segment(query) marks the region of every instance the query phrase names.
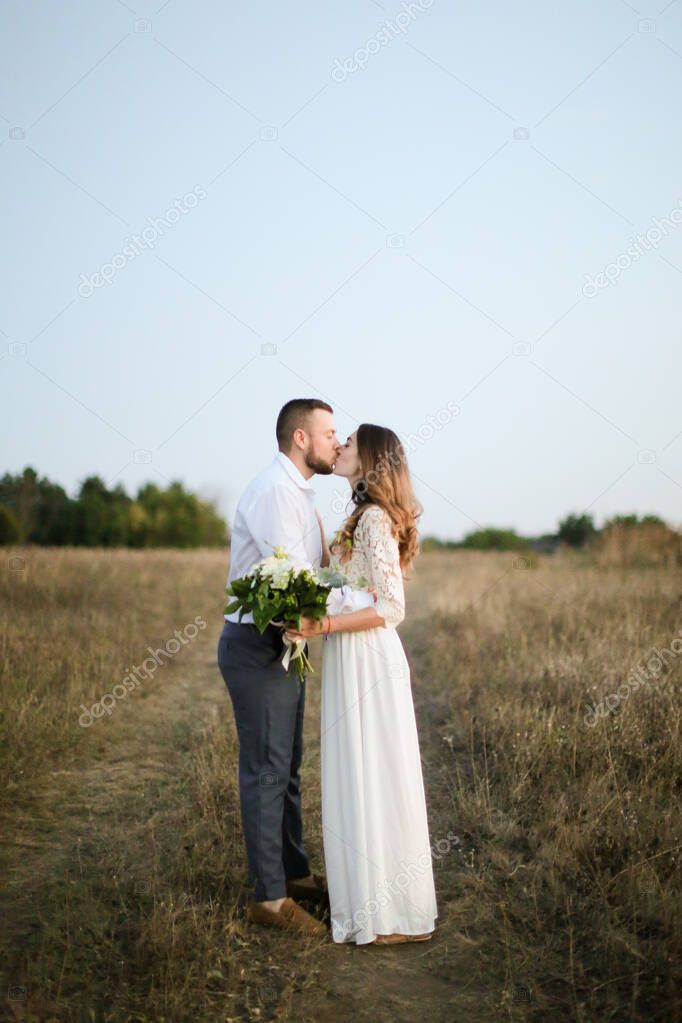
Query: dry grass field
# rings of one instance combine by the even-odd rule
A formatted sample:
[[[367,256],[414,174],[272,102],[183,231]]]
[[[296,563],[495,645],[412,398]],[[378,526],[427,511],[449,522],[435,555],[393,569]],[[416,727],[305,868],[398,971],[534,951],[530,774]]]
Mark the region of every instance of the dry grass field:
[[[679,567],[600,567],[577,555],[532,557],[461,551],[421,555],[407,590],[408,616],[400,630],[411,664],[433,847],[439,914],[433,942],[373,950],[284,935],[245,922],[246,871],[239,816],[235,732],[229,699],[216,663],[227,563],[221,551],[152,551],[16,548],[2,551],[0,656],[2,716],[2,1019],[91,1023],[140,1021],[310,1020],[551,1021],[670,1023],[682,1020],[682,654],[682,573]],[[310,644],[317,671],[307,682],[304,812],[314,869],[322,870],[319,777],[319,645]],[[459,838],[442,856],[437,846],[451,831]]]

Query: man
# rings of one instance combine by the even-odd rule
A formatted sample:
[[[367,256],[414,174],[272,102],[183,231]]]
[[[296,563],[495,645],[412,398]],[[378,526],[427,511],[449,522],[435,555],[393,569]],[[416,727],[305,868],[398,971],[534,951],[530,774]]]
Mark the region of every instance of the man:
[[[283,646],[281,628],[269,625],[261,637],[251,615],[227,614],[218,646],[218,662],[232,702],[240,744],[239,763],[240,802],[250,879],[255,884],[253,900],[247,907],[247,917],[254,922],[320,936],[327,933],[323,924],[294,901],[297,897],[324,904],[327,898],[326,881],[311,872],[302,836],[300,781],[305,684],[292,669],[288,674],[281,665]],[[274,546],[281,545],[299,566],[319,567],[323,556],[322,525],[315,509],[315,495],[309,480],[316,473],[330,475],[340,449],[331,406],[317,399],[295,399],[283,405],[276,423],[278,451],[270,466],[253,479],[240,498],[233,524],[228,582],[247,573],[257,560],[272,554]]]

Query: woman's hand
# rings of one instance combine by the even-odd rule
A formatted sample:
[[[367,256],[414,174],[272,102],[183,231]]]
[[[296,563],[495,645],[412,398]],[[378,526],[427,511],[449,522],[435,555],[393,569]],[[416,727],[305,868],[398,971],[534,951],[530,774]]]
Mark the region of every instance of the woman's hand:
[[[323,634],[324,630],[324,619],[318,620],[304,616],[301,619],[301,627],[299,631],[294,628],[290,628],[286,630],[286,634],[293,639],[298,639],[303,638],[307,639]]]

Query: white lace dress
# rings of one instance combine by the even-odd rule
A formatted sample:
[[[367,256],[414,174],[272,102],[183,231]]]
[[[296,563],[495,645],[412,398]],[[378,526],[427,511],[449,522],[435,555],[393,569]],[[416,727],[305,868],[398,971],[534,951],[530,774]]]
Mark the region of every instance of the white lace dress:
[[[356,526],[351,559],[341,563],[333,553],[331,563],[353,579],[364,576],[377,591],[376,610],[386,620],[386,626],[355,633],[333,633],[324,640],[321,707],[321,775],[323,842],[331,909],[332,938],[336,942],[369,943],[379,933],[423,934],[434,930],[437,911],[423,779],[408,663],[396,628],[405,614],[404,587],[397,542],[392,533],[390,517],[379,506],[369,505]]]

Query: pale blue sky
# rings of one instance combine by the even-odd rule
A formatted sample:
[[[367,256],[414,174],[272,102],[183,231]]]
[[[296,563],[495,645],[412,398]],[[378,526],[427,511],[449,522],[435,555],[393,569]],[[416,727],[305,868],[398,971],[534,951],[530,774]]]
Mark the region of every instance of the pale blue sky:
[[[553,3],[406,4],[360,0],[332,3],[100,2],[3,3],[0,172],[4,207],[0,387],[4,423],[0,470],[16,472],[30,463],[71,492],[91,473],[134,491],[142,481],[177,479],[217,501],[228,518],[244,485],[275,454],[274,423],[281,404],[295,396],[322,396],[333,404],[342,441],[362,420],[388,425],[404,436],[424,429],[410,456],[426,532],[456,538],[481,525],[512,526],[527,534],[551,531],[568,511],[590,511],[599,523],[614,512],[653,512],[682,525],[681,317],[682,303],[682,211],[682,3]],[[137,235],[196,189],[204,196],[168,218],[172,223],[96,288],[84,285]],[[316,477],[319,507],[331,532],[342,518],[343,481]],[[460,410],[437,430],[423,427],[450,403]],[[613,283],[582,291],[610,263]],[[644,238],[637,260],[627,250],[636,234]],[[653,232],[653,217],[669,221]]]

